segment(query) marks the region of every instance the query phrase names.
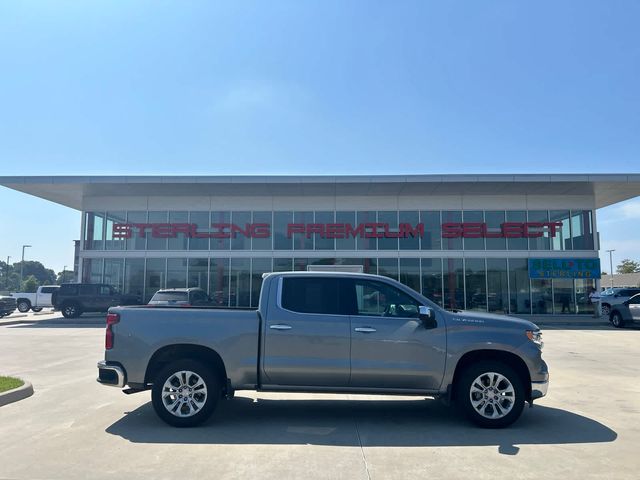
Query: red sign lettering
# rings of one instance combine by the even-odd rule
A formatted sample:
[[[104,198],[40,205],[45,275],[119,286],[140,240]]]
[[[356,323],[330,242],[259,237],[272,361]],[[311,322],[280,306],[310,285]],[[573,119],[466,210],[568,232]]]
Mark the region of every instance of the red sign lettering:
[[[499,230],[490,230],[486,223],[472,222],[467,222],[463,223],[442,223],[442,238],[530,238],[543,237],[546,232],[548,237],[556,237],[557,229],[562,227],[562,223],[558,222],[527,222],[523,223],[513,222],[506,222],[501,224]]]
[[[212,223],[208,229],[200,230],[196,223],[133,223],[131,224],[113,224],[112,235],[114,239],[129,239],[135,236],[143,238],[150,234],[154,238],[174,238],[181,235],[191,238],[209,238],[224,239],[242,236],[248,238],[269,238],[271,234],[271,225],[264,223],[248,223],[241,225],[226,223]],[[292,223],[286,225],[286,234],[289,239],[298,234],[310,239],[316,235],[322,238],[398,238],[423,237],[425,233],[424,224],[419,223],[414,226],[408,223],[401,223],[395,228],[386,223],[371,223],[353,225],[348,223],[331,223],[327,224],[315,223]],[[448,222],[441,225],[441,238],[520,238],[555,237],[563,223],[557,222],[505,222],[494,228],[489,228],[486,223],[476,222]]]

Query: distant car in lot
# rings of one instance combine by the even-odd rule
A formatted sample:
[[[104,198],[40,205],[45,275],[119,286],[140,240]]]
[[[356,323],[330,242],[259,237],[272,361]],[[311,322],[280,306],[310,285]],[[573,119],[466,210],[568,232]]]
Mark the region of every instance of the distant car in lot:
[[[32,293],[26,292],[19,292],[10,294],[16,299],[17,304],[17,308],[21,313],[25,313],[31,310],[35,312],[39,312],[44,308],[49,308],[53,307],[51,300],[52,294],[60,287],[57,285],[45,285],[38,287],[37,291]]]
[[[52,301],[55,309],[60,310],[65,318],[76,318],[86,312],[107,312],[110,307],[117,306],[136,305],[141,303],[140,298],[134,295],[128,295],[122,294],[112,286],[105,284],[62,284],[58,290],[52,295]]]
[[[10,296],[6,296],[0,295],[0,318],[7,316],[14,312],[16,309],[16,299]]]
[[[165,289],[157,291],[148,303],[148,305],[181,306],[214,306],[215,302],[211,299],[203,289],[195,287],[191,288],[183,288]]]
[[[619,287],[617,288],[610,288],[601,293],[600,298],[602,315],[609,316],[612,310],[612,307],[623,304],[627,300],[640,292],[640,288],[623,288]]]
[[[617,328],[621,328],[626,324],[636,322],[640,322],[640,294],[637,294],[620,304],[612,307],[609,317],[610,322]]]

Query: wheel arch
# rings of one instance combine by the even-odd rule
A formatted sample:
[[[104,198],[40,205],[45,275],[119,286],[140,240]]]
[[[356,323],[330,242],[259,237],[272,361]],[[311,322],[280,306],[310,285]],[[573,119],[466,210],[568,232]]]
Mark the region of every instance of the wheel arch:
[[[220,355],[215,350],[201,345],[193,344],[173,344],[161,348],[155,351],[148,362],[144,379],[145,384],[150,384],[161,369],[172,362],[183,359],[190,359],[198,361],[207,366],[212,367],[221,380],[221,384],[224,389],[227,382],[227,378],[226,368]]]
[[[481,361],[498,361],[514,369],[521,379],[525,390],[525,400],[531,401],[531,378],[529,370],[523,359],[517,355],[508,351],[500,350],[483,349],[481,350],[476,350],[465,353],[460,359],[456,365],[450,389],[453,401],[455,401],[455,387],[462,373],[468,366]]]

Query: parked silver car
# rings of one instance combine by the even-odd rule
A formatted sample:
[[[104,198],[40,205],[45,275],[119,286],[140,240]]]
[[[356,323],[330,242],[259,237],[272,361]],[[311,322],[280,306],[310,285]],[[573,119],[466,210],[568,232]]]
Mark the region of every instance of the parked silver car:
[[[622,304],[636,294],[640,293],[640,288],[625,288],[621,287],[619,288],[610,288],[601,293],[600,300],[601,301],[602,315],[606,316],[610,316],[613,308],[611,308]]]
[[[621,328],[627,324],[635,322],[640,322],[640,294],[637,294],[620,304],[613,307],[609,316],[610,321],[616,328]]]

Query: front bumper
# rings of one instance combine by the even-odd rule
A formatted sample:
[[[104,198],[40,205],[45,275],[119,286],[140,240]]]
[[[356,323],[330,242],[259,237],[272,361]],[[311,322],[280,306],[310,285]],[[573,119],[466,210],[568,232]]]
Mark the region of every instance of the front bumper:
[[[531,399],[533,400],[544,397],[547,394],[549,381],[547,380],[543,382],[531,382]]]
[[[108,364],[104,360],[97,363],[98,375],[97,382],[106,385],[120,388],[124,388],[126,381],[126,374],[124,370],[120,365]]]

